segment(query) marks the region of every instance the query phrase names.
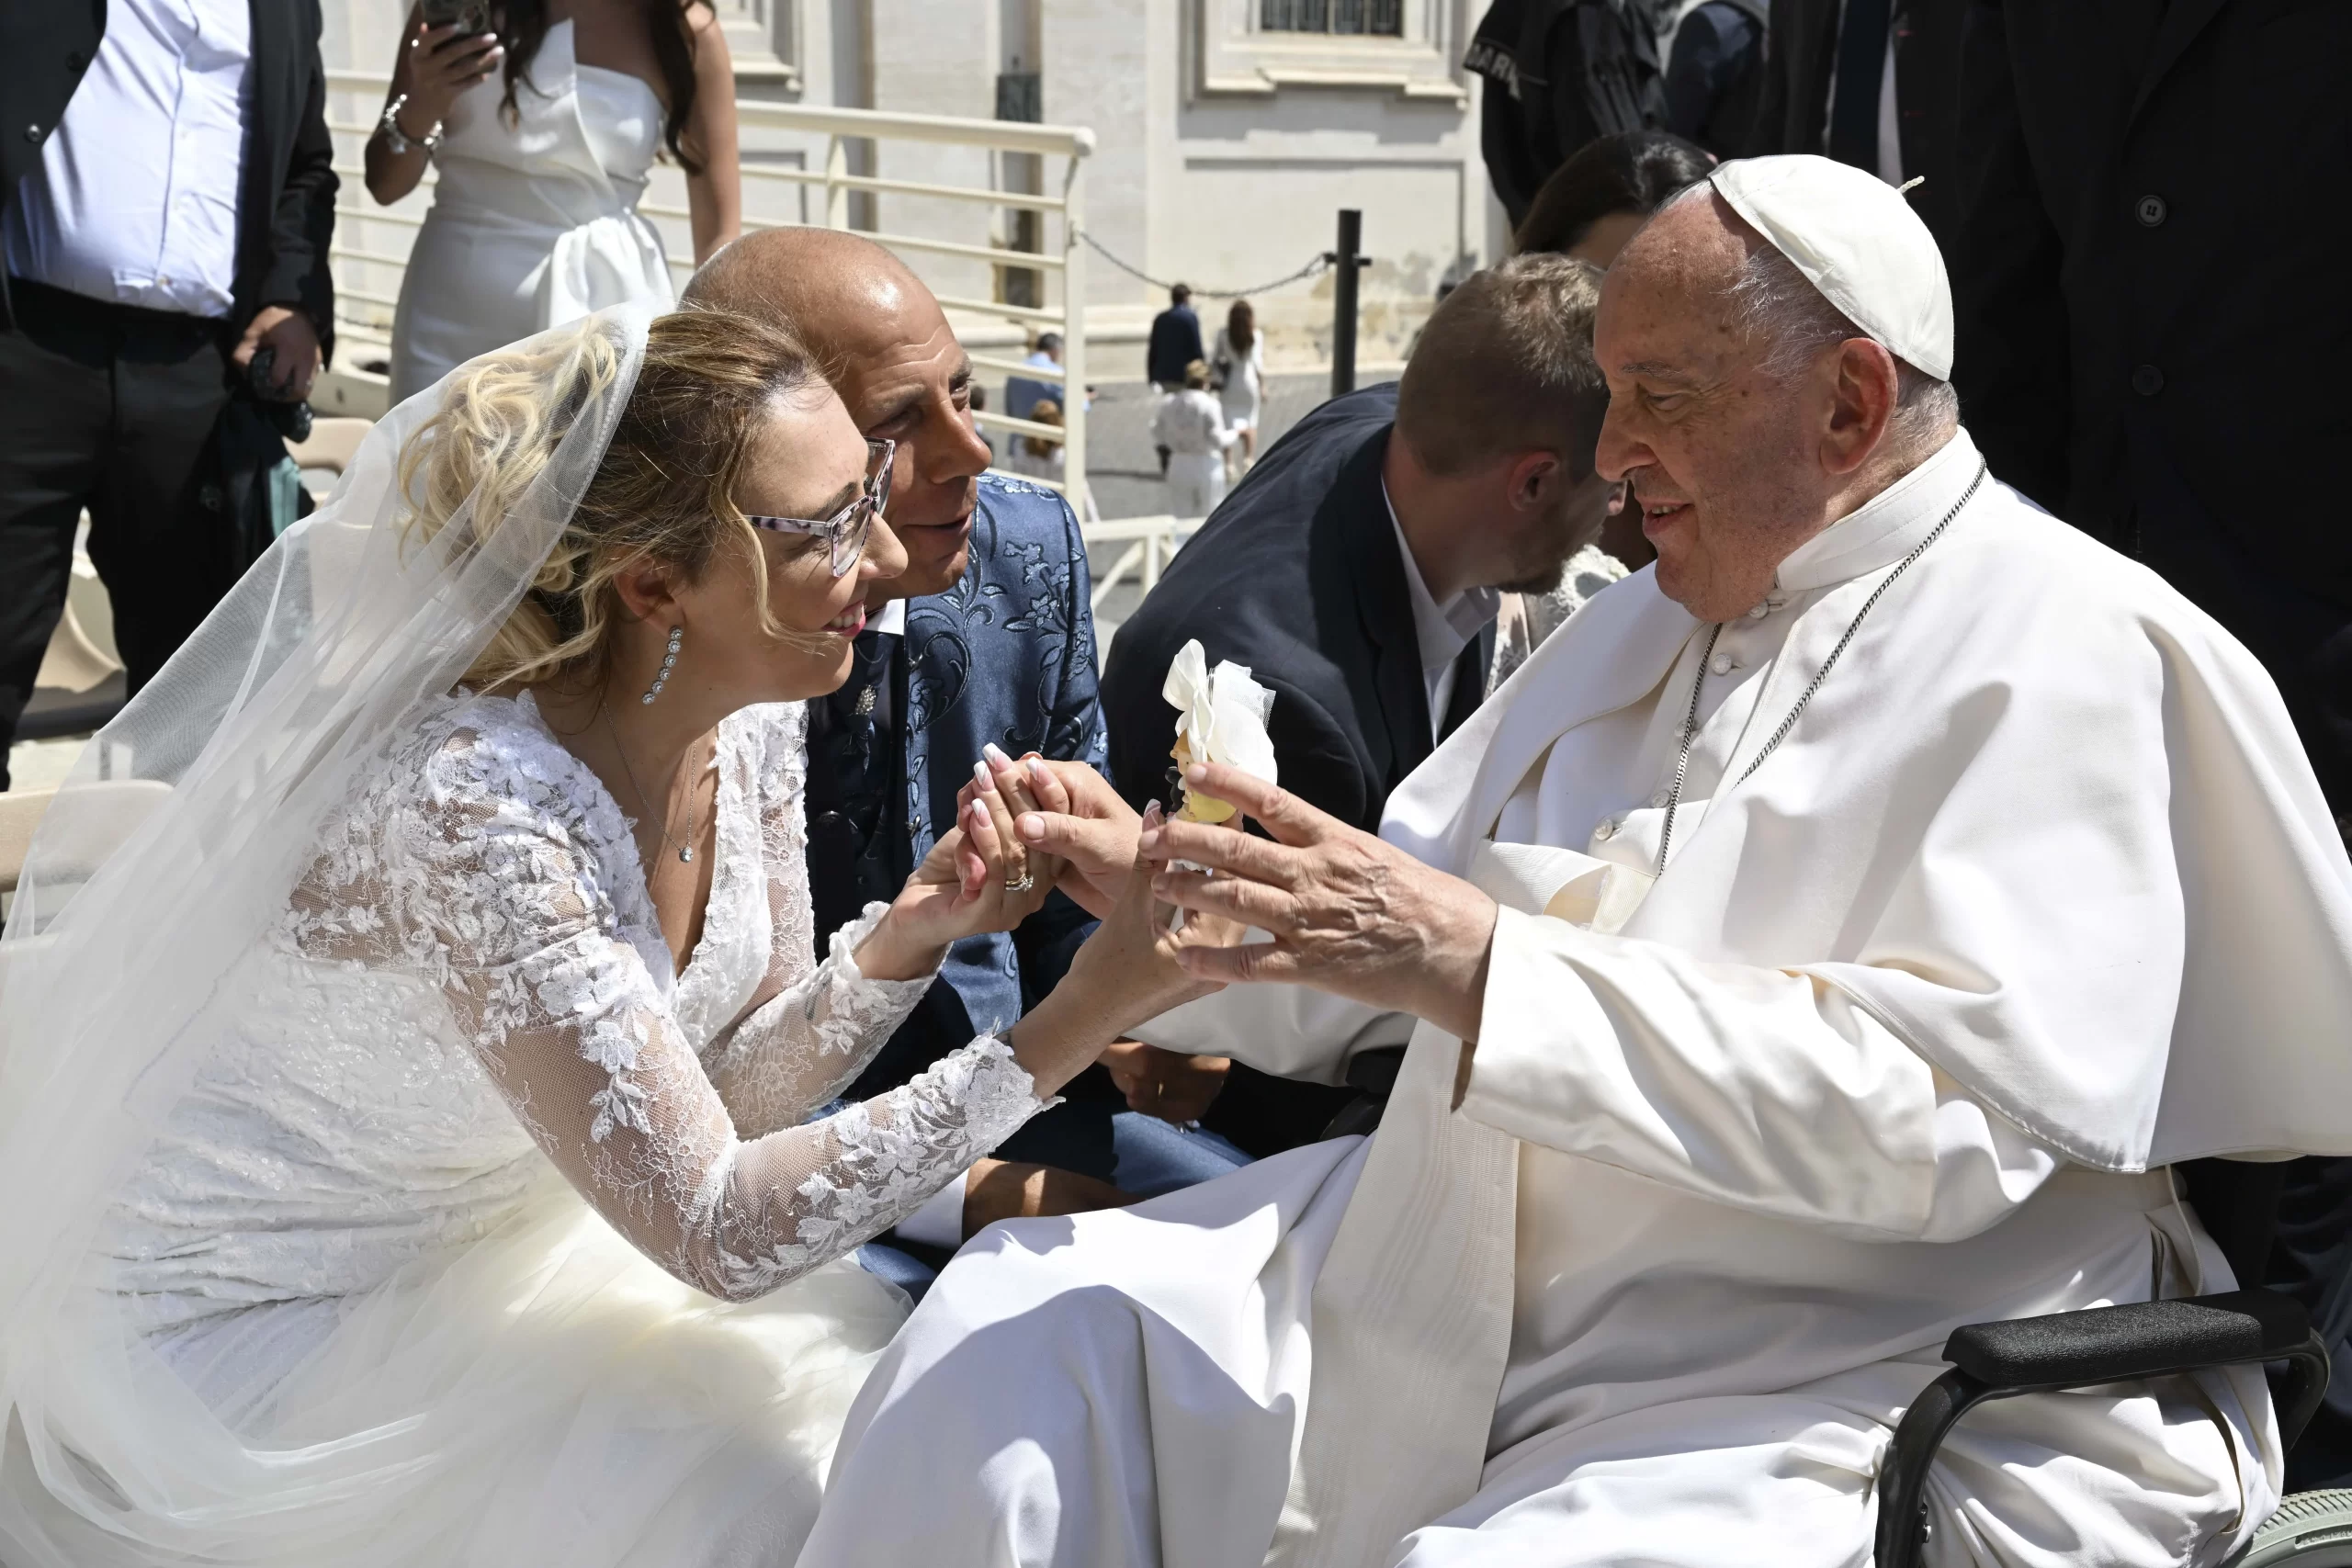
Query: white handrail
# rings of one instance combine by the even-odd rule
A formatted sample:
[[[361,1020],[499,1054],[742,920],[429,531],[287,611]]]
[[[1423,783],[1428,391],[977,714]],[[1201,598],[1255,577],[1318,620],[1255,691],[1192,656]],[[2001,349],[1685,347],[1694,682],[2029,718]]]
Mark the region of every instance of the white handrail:
[[[749,165],[743,173],[771,189],[818,187],[823,194],[822,213],[814,226],[848,229],[853,194],[1025,210],[1060,217],[1059,243],[1032,252],[910,233],[874,231],[868,237],[898,252],[921,273],[921,257],[940,256],[1061,281],[1059,304],[1026,305],[940,293],[943,308],[1061,333],[1066,347],[1058,378],[1022,366],[1033,377],[1084,384],[1087,269],[1084,244],[1084,167],[1096,141],[1089,128],[740,99],[735,110],[743,130],[796,132],[826,138],[822,168]],[[895,141],[950,145],[1067,159],[1061,190],[1053,195],[852,174],[852,144]],[[383,275],[405,271],[405,244],[424,220],[421,212],[367,206],[356,177],[335,210],[345,223],[388,223],[395,231],[370,231],[342,238],[330,252],[337,271],[338,314],[354,325],[384,330],[384,316],[343,309],[346,303],[389,312],[397,302],[396,283]],[[1065,411],[1066,424],[1057,427],[983,414],[986,423],[1061,442],[1065,479],[1059,484],[1083,515],[1087,467],[1087,420],[1083,406]],[[365,114],[389,92],[390,76],[377,72],[328,71],[327,89],[373,101],[329,119],[345,154],[355,154],[376,126]],[[639,209],[651,217],[684,220],[687,209],[645,201]],[[801,225],[747,214],[745,230]],[[982,354],[974,359],[990,368],[1012,369],[1015,362]],[[336,162],[355,176],[360,167],[356,155]],[[1157,579],[1156,547],[1146,574]],[[691,270],[673,259],[673,271]]]
[[[1132,572],[1136,575],[1141,591],[1147,595],[1157,586],[1162,568],[1182,544],[1182,537],[1200,526],[1203,520],[1180,518],[1169,513],[1093,523],[1082,529],[1089,546],[1131,541],[1107,571],[1094,577],[1090,607],[1098,611],[1109,593]]]

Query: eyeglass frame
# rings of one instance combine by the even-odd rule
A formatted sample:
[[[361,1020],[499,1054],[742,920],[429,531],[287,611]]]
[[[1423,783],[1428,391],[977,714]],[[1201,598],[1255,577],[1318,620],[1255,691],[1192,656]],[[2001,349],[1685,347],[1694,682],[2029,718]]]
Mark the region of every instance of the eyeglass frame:
[[[823,537],[828,541],[830,570],[835,579],[847,574],[862,558],[874,517],[884,513],[891,490],[895,466],[896,441],[885,438],[867,438],[869,459],[880,459],[855,497],[830,518],[816,520],[746,513],[745,522],[763,531]]]

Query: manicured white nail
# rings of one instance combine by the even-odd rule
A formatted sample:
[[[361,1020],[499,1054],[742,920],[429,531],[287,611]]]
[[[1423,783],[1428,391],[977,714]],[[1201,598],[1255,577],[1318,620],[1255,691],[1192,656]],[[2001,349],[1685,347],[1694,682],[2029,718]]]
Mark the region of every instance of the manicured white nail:
[[[986,760],[999,767],[1009,769],[1012,766],[1011,758],[993,742],[985,743],[983,750]]]
[[[983,760],[976,762],[973,769],[976,783],[985,787],[993,784],[993,774],[987,761]]]

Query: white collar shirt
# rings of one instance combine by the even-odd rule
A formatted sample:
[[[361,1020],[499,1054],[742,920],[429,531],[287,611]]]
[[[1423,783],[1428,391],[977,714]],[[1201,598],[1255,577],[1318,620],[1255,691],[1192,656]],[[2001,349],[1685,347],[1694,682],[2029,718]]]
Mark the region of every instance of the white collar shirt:
[[[1413,617],[1433,741],[1441,737],[1456,681],[1459,655],[1499,613],[1500,593],[1491,587],[1463,590],[1440,606],[1427,587],[1400,525],[1384,481],[1382,491],[1405,573]]]
[[[206,318],[226,317],[233,307],[241,183],[248,139],[244,121],[253,89],[250,0],[111,0],[100,48],[42,152],[40,171],[27,178],[6,214],[4,252],[11,274],[104,301]]]

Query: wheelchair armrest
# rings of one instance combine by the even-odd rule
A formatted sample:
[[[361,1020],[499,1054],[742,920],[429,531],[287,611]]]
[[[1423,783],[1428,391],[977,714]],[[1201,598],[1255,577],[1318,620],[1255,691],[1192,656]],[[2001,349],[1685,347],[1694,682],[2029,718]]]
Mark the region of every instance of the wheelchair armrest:
[[[1950,1335],[1943,1358],[1988,1388],[1988,1398],[2008,1392],[2084,1387],[2226,1364],[2288,1359],[2311,1335],[2309,1317],[2302,1304],[2284,1295],[2256,1289],[2194,1298],[2149,1302],[1964,1326]]]
[[[1879,1477],[1876,1568],[1915,1568],[1928,1529],[1923,1503],[1927,1473],[1944,1438],[1967,1410],[1985,1400],[2142,1380],[2216,1366],[2284,1360],[2291,1364],[2278,1414],[2282,1446],[2291,1448],[2327,1389],[2328,1356],[2300,1303],[2269,1292],[2244,1291],[2201,1297],[2152,1302],[1964,1326],[1949,1337],[1943,1355],[1954,1367],[1920,1393],[1897,1427]]]
[[[1348,1086],[1366,1094],[1384,1099],[1393,1092],[1394,1084],[1400,1072],[1405,1054],[1405,1047],[1378,1047],[1359,1052],[1348,1061],[1343,1076]]]

